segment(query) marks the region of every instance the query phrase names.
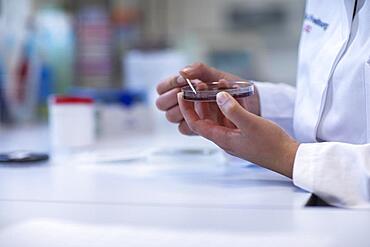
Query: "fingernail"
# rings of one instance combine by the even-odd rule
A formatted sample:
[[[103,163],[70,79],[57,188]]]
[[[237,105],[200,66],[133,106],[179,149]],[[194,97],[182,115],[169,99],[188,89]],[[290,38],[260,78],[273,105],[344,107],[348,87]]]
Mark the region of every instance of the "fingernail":
[[[186,67],[180,71],[180,74],[186,78],[189,78],[187,77],[191,76],[192,72],[193,72],[193,68],[191,67]]]
[[[231,102],[230,97],[226,92],[219,92],[216,97],[217,103],[219,106],[224,107],[229,107],[229,104],[232,104],[232,100]]]
[[[177,99],[180,100],[183,98],[183,92],[179,92],[178,94],[177,92]]]
[[[191,67],[187,67],[183,69],[182,72],[186,73],[190,73],[192,70],[192,68]]]
[[[185,80],[182,76],[178,76],[176,81],[178,85],[179,84],[182,85],[180,84],[185,84]]]

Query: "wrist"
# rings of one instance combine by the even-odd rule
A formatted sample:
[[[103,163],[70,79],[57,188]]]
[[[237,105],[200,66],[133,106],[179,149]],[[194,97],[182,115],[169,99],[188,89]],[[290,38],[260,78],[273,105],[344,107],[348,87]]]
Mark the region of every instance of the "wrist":
[[[283,165],[282,169],[281,174],[291,178],[293,177],[293,171],[295,159],[298,149],[300,144],[298,142],[294,141],[292,141],[288,146],[285,153],[285,158],[281,164]]]

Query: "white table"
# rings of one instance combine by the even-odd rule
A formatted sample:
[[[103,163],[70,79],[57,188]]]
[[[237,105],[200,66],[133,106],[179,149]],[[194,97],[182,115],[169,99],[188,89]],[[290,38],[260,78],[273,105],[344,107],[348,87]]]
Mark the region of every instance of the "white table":
[[[290,180],[280,175],[255,166],[245,166],[230,164],[213,164],[211,159],[210,164],[200,163],[190,158],[189,163],[177,164],[183,162],[182,157],[173,156],[170,161],[174,164],[163,164],[158,161],[140,161],[125,163],[104,164],[72,163],[67,160],[61,164],[55,164],[51,162],[22,167],[2,166],[0,170],[0,200],[17,200],[26,201],[104,203],[147,205],[182,205],[200,207],[239,207],[255,208],[266,207],[281,208],[302,207],[308,199],[309,194],[293,186]],[[147,148],[172,146],[209,147],[214,148],[213,145],[197,137],[183,137],[176,135],[155,137],[150,135],[134,135],[118,140],[101,141],[97,146],[96,151],[112,149],[125,151],[134,147],[139,147],[144,150]],[[2,144],[0,148],[10,150],[10,148],[37,149],[41,150],[47,148],[45,129],[32,128],[32,131],[20,130],[4,135]]]
[[[322,244],[334,242],[338,245],[347,246],[356,242],[358,246],[369,246],[370,237],[367,233],[370,228],[370,211],[353,211],[330,208],[304,208],[310,194],[293,186],[289,180],[277,174],[258,167],[229,164],[220,165],[200,164],[195,161],[179,165],[174,156],[174,166],[148,161],[139,160],[131,163],[103,164],[55,164],[48,162],[36,165],[20,167],[0,166],[0,233],[12,225],[40,218],[52,220],[65,220],[79,224],[132,226],[139,227],[154,227],[160,229],[173,229],[181,231],[188,229],[225,233],[246,234],[263,237],[271,235],[296,236],[293,241],[302,241],[302,236],[310,236],[315,240],[324,238]],[[154,146],[166,147],[172,145],[194,147],[215,147],[209,143],[198,138],[185,138],[178,135],[161,136],[147,135],[132,135],[120,140],[101,141],[95,150],[111,149],[124,150],[134,147],[148,148]],[[32,127],[1,132],[0,150],[24,149],[43,150],[48,149],[46,128]],[[233,237],[227,236],[232,241]]]

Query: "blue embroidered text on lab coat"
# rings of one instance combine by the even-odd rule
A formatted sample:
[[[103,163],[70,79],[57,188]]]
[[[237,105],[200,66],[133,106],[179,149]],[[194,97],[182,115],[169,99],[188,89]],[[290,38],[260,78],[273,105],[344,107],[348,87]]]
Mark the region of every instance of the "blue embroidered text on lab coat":
[[[324,22],[320,19],[315,17],[311,14],[307,14],[306,12],[304,19],[307,20],[320,27],[325,31],[326,31],[329,25],[329,24]]]

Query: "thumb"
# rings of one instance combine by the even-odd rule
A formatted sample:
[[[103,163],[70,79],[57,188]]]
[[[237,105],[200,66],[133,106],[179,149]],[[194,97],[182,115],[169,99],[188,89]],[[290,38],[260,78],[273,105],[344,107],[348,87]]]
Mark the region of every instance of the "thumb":
[[[191,65],[186,67],[179,72],[181,76],[192,80],[196,79],[200,80],[204,82],[211,82],[220,80],[220,79],[225,77],[224,73],[213,68],[205,64],[201,63],[195,63]]]
[[[240,105],[236,99],[235,99],[229,94],[225,92],[219,92],[217,95],[217,103],[220,109],[227,119],[229,119],[233,124],[234,122],[235,126],[242,130],[246,130],[248,128],[255,122],[256,118],[256,116],[246,110]]]

